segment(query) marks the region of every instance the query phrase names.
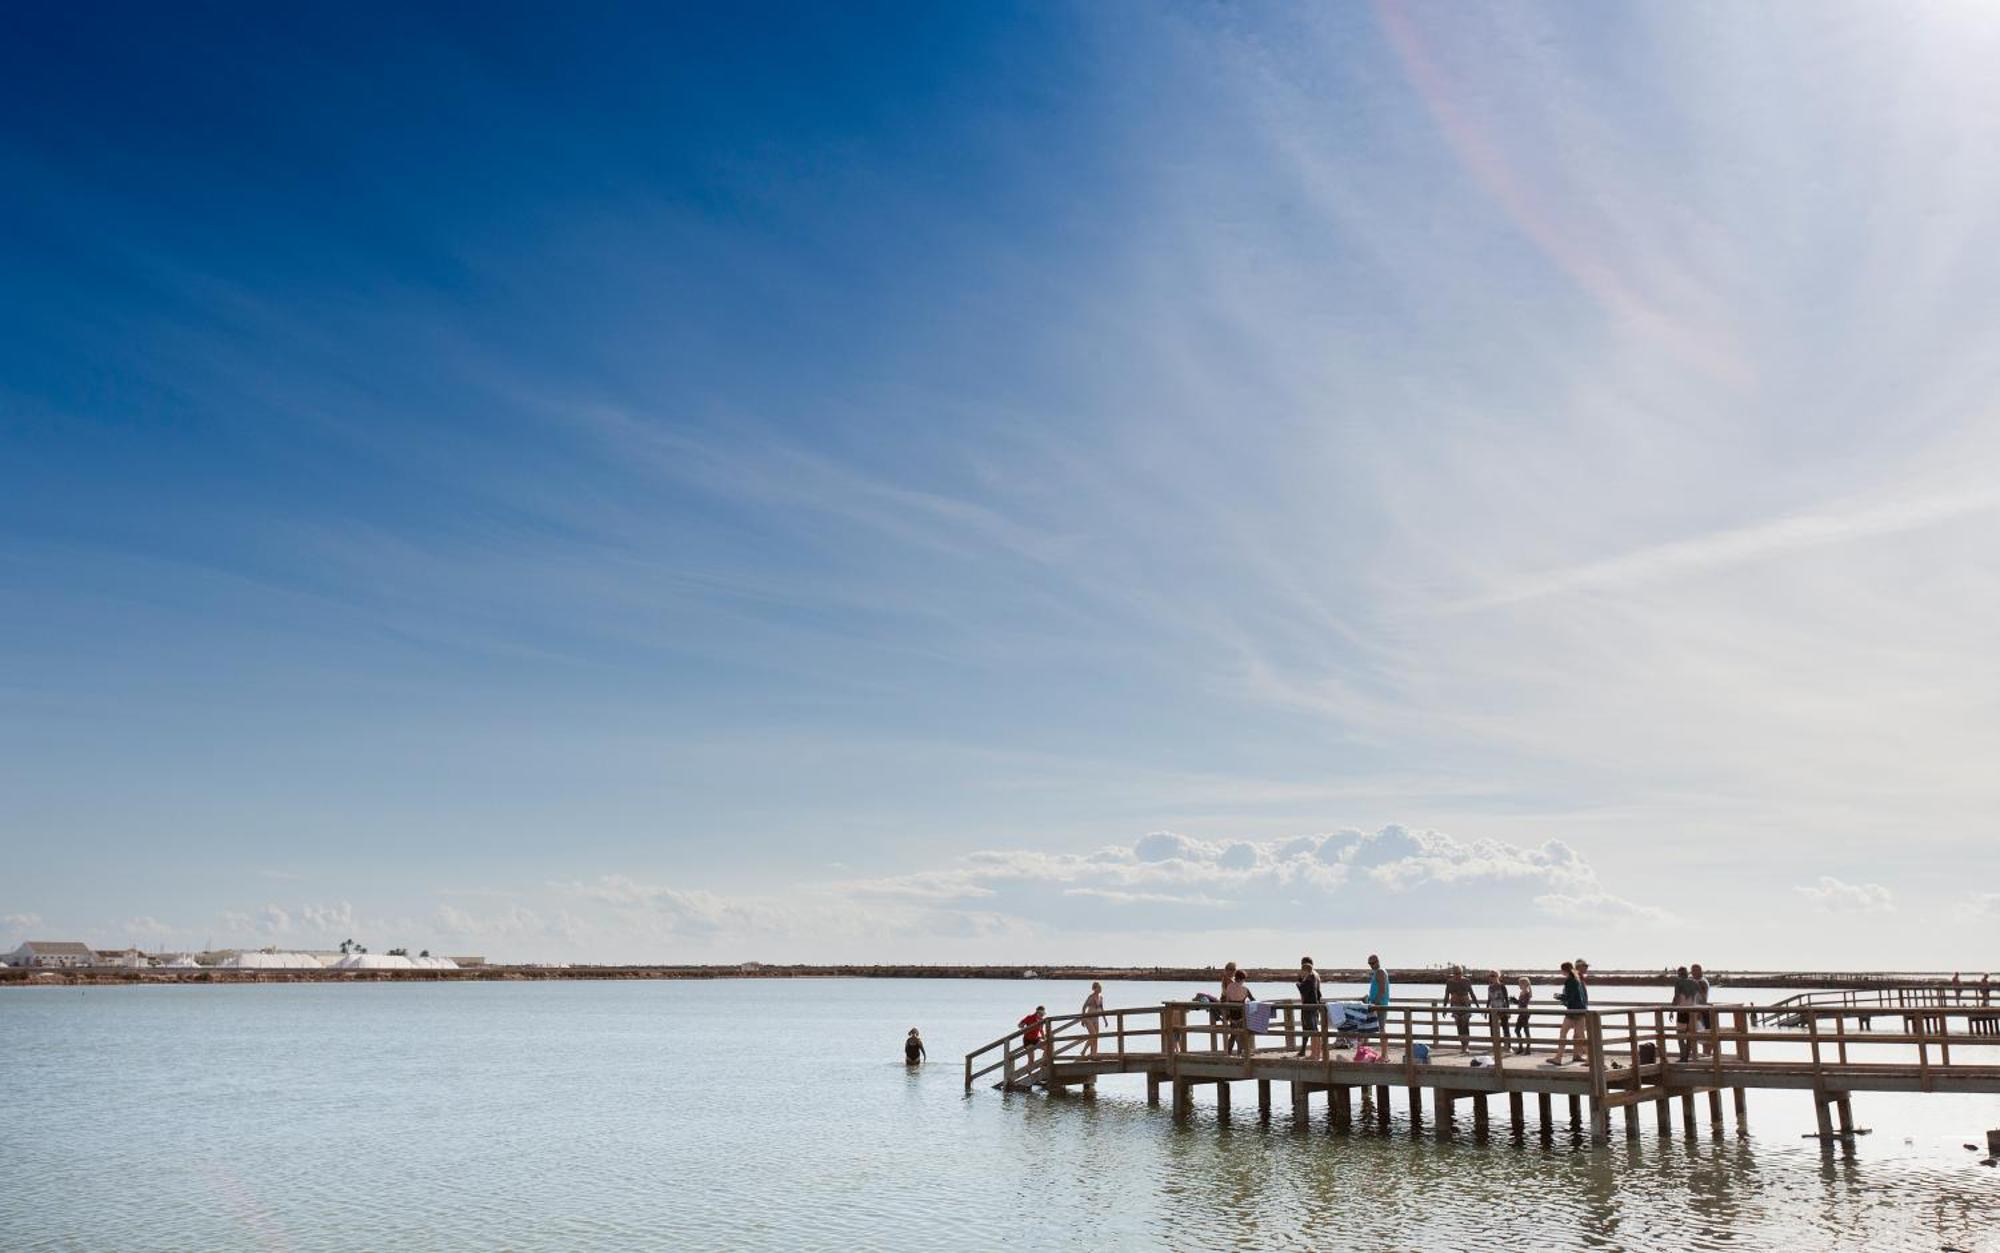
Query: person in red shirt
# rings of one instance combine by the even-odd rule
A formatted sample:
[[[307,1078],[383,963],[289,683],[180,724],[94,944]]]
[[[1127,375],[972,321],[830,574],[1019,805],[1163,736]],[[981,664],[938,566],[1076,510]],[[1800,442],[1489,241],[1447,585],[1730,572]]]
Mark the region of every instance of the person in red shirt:
[[[1046,1055],[1044,1024],[1046,1013],[1045,1007],[1038,1005],[1031,1013],[1020,1019],[1017,1025],[1023,1031],[1023,1043],[1028,1048],[1029,1059],[1032,1064],[1037,1046],[1043,1046]]]

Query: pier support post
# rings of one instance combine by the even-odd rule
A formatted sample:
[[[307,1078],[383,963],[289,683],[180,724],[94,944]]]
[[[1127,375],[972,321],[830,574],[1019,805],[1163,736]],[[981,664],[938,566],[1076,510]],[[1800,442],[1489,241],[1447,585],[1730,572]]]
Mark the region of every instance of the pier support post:
[[[1684,1136],[1691,1137],[1696,1134],[1696,1109],[1693,1091],[1689,1090],[1681,1095],[1681,1113]]]
[[[1590,1117],[1591,1140],[1595,1145],[1608,1143],[1610,1132],[1610,1109],[1600,1098],[1593,1096],[1591,1100]]]
[[[1474,1122],[1475,1136],[1484,1137],[1489,1133],[1489,1120],[1488,1097],[1486,1093],[1480,1093],[1474,1096]]]
[[[1540,1128],[1543,1134],[1552,1134],[1554,1123],[1552,1108],[1552,1097],[1550,1093],[1542,1092],[1537,1094],[1537,1103]]]
[[[1750,1099],[1743,1095],[1743,1088],[1730,1088],[1730,1094],[1736,1100],[1736,1134],[1740,1136],[1750,1134]]]
[[[1713,1138],[1719,1138],[1723,1135],[1724,1123],[1724,1113],[1723,1096],[1720,1088],[1710,1089],[1709,1096],[1711,1131]]]
[[[1260,1079],[1256,1081],[1257,1087],[1257,1097],[1260,1119],[1268,1120],[1271,1112],[1271,1081],[1267,1079]]]
[[[1452,1094],[1446,1089],[1440,1087],[1432,1090],[1434,1130],[1441,1139],[1449,1135],[1453,1118],[1453,1105]],[[1418,1089],[1411,1089],[1413,1099]]]
[[[1173,1111],[1176,1116],[1184,1116],[1190,1113],[1192,1104],[1191,1095],[1192,1085],[1190,1081],[1176,1076],[1172,1081],[1172,1103]]]
[[[1225,1080],[1215,1082],[1217,1112],[1219,1119],[1226,1122],[1229,1118],[1231,1107],[1231,1084]]]
[[[1410,1120],[1413,1130],[1421,1127],[1423,1121],[1422,1108],[1422,1090],[1417,1087],[1410,1087],[1407,1091]]]
[[[1655,1102],[1657,1130],[1661,1136],[1671,1136],[1671,1121],[1670,1102],[1667,1097],[1663,1096]]]
[[[1583,1119],[1581,1098],[1579,1094],[1570,1094],[1568,1097],[1569,1119],[1572,1130],[1579,1129],[1582,1125]]]
[[[1309,1103],[1309,1089],[1303,1081],[1294,1081],[1290,1083],[1293,1121],[1295,1125],[1302,1128],[1308,1124],[1310,1118]]]
[[[1833,1137],[1833,1129],[1830,1113],[1831,1100],[1824,1091],[1814,1091],[1814,1108],[1818,1135],[1824,1141],[1830,1141]]]
[[[1336,1128],[1345,1129],[1351,1127],[1352,1119],[1351,1099],[1352,1091],[1347,1085],[1336,1085],[1329,1090],[1329,1106],[1333,1124]]]
[[[1513,1132],[1516,1137],[1524,1136],[1525,1131],[1524,1102],[1523,1094],[1518,1091],[1513,1091],[1508,1094],[1511,1123]]]
[[[1376,1118],[1378,1127],[1386,1130],[1390,1123],[1389,1087],[1385,1086],[1378,1086],[1376,1090],[1377,1095],[1376,1106]]]
[[[1623,1118],[1625,1133],[1628,1138],[1635,1138],[1639,1135],[1638,1112],[1636,1105],[1628,1104],[1623,1107]]]
[[[1146,1077],[1147,1085],[1147,1102],[1149,1106],[1156,1107],[1160,1104],[1160,1089],[1162,1077],[1158,1072],[1148,1072]]]
[[[1850,1093],[1843,1092],[1837,1098],[1836,1103],[1839,1130],[1841,1135],[1851,1140],[1855,1132]]]

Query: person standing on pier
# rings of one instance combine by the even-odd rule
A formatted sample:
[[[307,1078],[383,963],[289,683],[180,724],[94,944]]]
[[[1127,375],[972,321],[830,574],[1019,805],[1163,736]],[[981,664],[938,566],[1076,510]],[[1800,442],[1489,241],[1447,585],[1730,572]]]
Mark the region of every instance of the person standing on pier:
[[[1531,1051],[1530,1038],[1530,1016],[1528,1008],[1533,998],[1532,981],[1526,976],[1521,976],[1518,980],[1518,990],[1514,998],[1514,1004],[1518,1012],[1514,1022],[1515,1051],[1525,1055]]]
[[[1368,990],[1363,999],[1375,1012],[1380,1023],[1386,1027],[1390,995],[1390,980],[1377,955],[1371,954],[1367,959],[1369,974]]]
[[[1230,1028],[1239,1028],[1245,1023],[1247,1003],[1255,997],[1248,987],[1245,975],[1240,969],[1233,972],[1233,980],[1224,990],[1222,998],[1224,1005],[1224,1026]],[[1250,1053],[1247,1035],[1241,1035],[1235,1030],[1229,1030],[1224,1037],[1224,1053],[1228,1054],[1235,1051],[1240,1043],[1246,1056]]]
[[[1473,986],[1459,965],[1452,965],[1444,984],[1444,997],[1446,1005],[1452,1010],[1461,1044],[1461,1053],[1470,1054],[1470,1034],[1469,1025],[1474,997]]]
[[[1490,972],[1486,995],[1486,1004],[1489,1011],[1491,1037],[1497,1046],[1505,1043],[1508,1033],[1508,1010],[1510,1006],[1510,997],[1501,971],[1495,970]]]
[[[1566,1012],[1559,1028],[1555,1056],[1545,1064],[1552,1066],[1564,1065],[1564,1049],[1573,1036],[1581,1033],[1587,1018],[1587,992],[1574,962],[1566,961],[1560,965],[1564,980],[1557,999]],[[1581,1061],[1581,1039],[1572,1046],[1573,1055]]]
[[[927,1054],[918,1029],[913,1026],[908,1032],[905,1042],[905,1058],[907,1066],[918,1066],[927,1060]]]
[[[1691,1007],[1697,1003],[1695,982],[1687,966],[1682,966],[1676,969],[1672,990],[1672,1004],[1676,1009],[1676,1025],[1680,1042],[1679,1059],[1686,1062],[1693,1057],[1695,1043],[1694,1030],[1695,1016]]]
[[[1093,982],[1089,993],[1082,1004],[1083,1022],[1088,1036],[1081,1051],[1082,1056],[1099,1057],[1099,1037],[1104,1006],[1103,1002],[1101,982]]]
[[[1710,1001],[1711,985],[1700,962],[1690,966],[1690,975],[1693,986],[1694,1004],[1698,1007],[1693,1016],[1693,1025],[1695,1033],[1696,1054],[1706,1056],[1714,1051],[1711,1043],[1702,1034],[1710,1029],[1712,1017],[1706,1007]]]
[[[1301,959],[1300,977],[1295,984],[1303,1007],[1303,1026],[1307,1036],[1301,1043],[1297,1055],[1304,1058],[1310,1049],[1314,1061],[1325,1061],[1325,1037],[1323,1033],[1323,998],[1320,978],[1315,968],[1313,959],[1308,956]]]

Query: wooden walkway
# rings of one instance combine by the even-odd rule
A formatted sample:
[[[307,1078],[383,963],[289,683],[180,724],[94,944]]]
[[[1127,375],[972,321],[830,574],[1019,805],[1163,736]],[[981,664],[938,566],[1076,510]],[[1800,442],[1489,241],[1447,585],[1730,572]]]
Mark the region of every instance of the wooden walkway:
[[[2000,1042],[1993,1033],[2000,1009],[1977,1005],[1872,1006],[1884,1029],[1861,1030],[1852,1003],[1815,1004],[1797,997],[1781,1007],[1712,1004],[1687,1020],[1671,1005],[1623,1005],[1593,1010],[1580,1021],[1584,1064],[1549,1065],[1562,1009],[1530,1009],[1530,1052],[1518,1053],[1505,1030],[1520,1010],[1496,1016],[1481,1007],[1466,1015],[1464,1046],[1459,1013],[1434,1004],[1392,1004],[1367,1036],[1305,1031],[1297,1002],[1275,1002],[1268,1029],[1255,1035],[1204,1003],[1184,1002],[1104,1011],[1094,1054],[1082,1015],[1051,1016],[1032,1046],[1020,1028],[965,1056],[965,1087],[993,1075],[999,1088],[1092,1089],[1103,1075],[1144,1074],[1151,1104],[1168,1090],[1177,1113],[1190,1109],[1195,1087],[1213,1084],[1219,1112],[1228,1114],[1232,1082],[1255,1081],[1260,1114],[1270,1113],[1274,1085],[1288,1085],[1293,1115],[1304,1121],[1314,1095],[1325,1093],[1336,1126],[1353,1119],[1353,1093],[1361,1091],[1363,1112],[1387,1125],[1392,1088],[1406,1088],[1411,1123],[1421,1126],[1427,1094],[1438,1131],[1446,1132],[1461,1101],[1472,1106],[1476,1128],[1487,1129],[1490,1099],[1504,1095],[1515,1130],[1524,1128],[1527,1098],[1534,1098],[1543,1128],[1555,1126],[1555,1101],[1564,1101],[1572,1125],[1588,1124],[1593,1142],[1608,1140],[1612,1112],[1623,1108],[1626,1133],[1637,1135],[1639,1108],[1651,1104],[1661,1132],[1670,1130],[1673,1104],[1690,1132],[1697,1124],[1698,1098],[1718,1134],[1731,1106],[1739,1133],[1746,1127],[1748,1090],[1800,1089],[1814,1093],[1819,1134],[1830,1142],[1855,1135],[1851,1093],[1870,1091],[2000,1093]],[[1381,1054],[1380,1060],[1356,1060],[1363,1045]]]

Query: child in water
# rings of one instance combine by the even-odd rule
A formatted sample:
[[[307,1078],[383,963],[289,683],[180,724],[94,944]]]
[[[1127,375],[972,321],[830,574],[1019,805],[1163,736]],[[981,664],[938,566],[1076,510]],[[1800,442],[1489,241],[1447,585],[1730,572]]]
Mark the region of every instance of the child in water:
[[[905,1055],[906,1065],[914,1066],[922,1064],[927,1058],[924,1044],[920,1036],[918,1028],[912,1027],[909,1031],[905,1041]]]

